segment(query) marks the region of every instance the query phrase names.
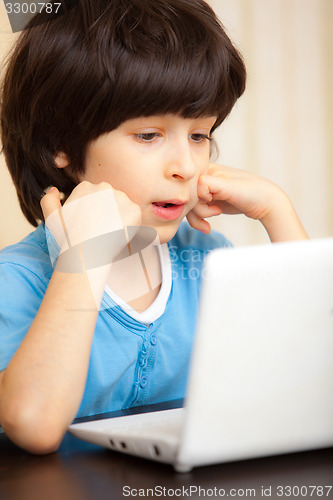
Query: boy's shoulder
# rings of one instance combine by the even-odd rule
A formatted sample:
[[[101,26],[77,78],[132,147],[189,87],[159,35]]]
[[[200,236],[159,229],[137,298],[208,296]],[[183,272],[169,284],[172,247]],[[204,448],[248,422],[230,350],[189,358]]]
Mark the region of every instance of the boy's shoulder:
[[[20,241],[17,243],[6,247],[0,251],[0,265],[7,267],[9,266],[27,270],[30,273],[35,274],[41,278],[43,277],[49,279],[53,271],[48,250],[48,247],[45,233],[44,224],[42,223],[32,232]]]
[[[183,222],[180,226],[175,236],[170,241],[168,244],[170,248],[180,249],[190,248],[198,250],[203,252],[207,252],[217,248],[226,247],[231,247],[232,243],[222,234],[213,230],[208,234],[204,234],[197,230],[192,228],[187,222]]]

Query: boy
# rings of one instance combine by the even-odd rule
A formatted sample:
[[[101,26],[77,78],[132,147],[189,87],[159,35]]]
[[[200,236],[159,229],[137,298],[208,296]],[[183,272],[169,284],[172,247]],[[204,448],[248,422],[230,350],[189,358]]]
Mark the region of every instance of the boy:
[[[262,222],[272,241],[306,238],[306,234],[286,195],[275,185],[249,173],[209,163],[211,134],[228,114],[245,87],[245,70],[242,60],[205,0],[80,0],[60,17],[49,21],[46,12],[22,34],[8,66],[4,84],[1,120],[4,153],[26,218],[39,228],[22,242],[4,250],[0,257],[1,296],[0,301],[0,420],[7,435],[20,446],[36,454],[55,451],[73,417],[184,397],[194,327],[204,253],[230,243],[221,235],[212,232],[205,218],[222,213],[243,213]],[[160,244],[136,238],[143,227],[150,229]],[[143,275],[149,285],[144,292],[133,292]],[[134,241],[139,239],[139,249],[133,253]],[[61,209],[60,191],[67,200]],[[93,252],[87,252],[87,242],[92,242]],[[48,192],[40,201],[43,191],[52,186]],[[185,216],[189,223],[180,225]],[[95,255],[102,250],[103,258]]]

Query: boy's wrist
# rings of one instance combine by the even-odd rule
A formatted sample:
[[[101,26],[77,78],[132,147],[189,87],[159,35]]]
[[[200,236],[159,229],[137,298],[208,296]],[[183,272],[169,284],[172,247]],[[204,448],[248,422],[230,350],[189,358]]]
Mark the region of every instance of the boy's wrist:
[[[267,232],[272,242],[293,241],[291,240],[305,239],[309,238],[288,196],[282,189],[278,188],[275,193],[272,199],[272,205],[270,209],[260,220]]]

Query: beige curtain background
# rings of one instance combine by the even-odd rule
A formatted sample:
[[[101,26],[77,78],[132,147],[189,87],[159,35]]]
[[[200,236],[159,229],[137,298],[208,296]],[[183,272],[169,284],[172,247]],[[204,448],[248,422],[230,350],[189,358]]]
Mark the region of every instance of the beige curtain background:
[[[250,170],[271,179],[282,187],[289,195],[311,237],[333,236],[333,4],[333,0],[210,0],[210,4],[218,14],[229,34],[243,54],[248,71],[248,83],[245,95],[240,99],[232,113],[215,135],[220,151],[218,161],[231,166]],[[3,158],[0,154],[0,248],[17,241],[33,229],[21,215],[13,186],[6,170]],[[255,244],[267,241],[267,236],[259,223],[247,220],[242,216],[221,216],[213,219],[213,226],[228,236],[236,245]],[[0,0],[0,60],[4,58],[5,53],[14,40],[4,7]],[[207,92],[210,87],[207,79]]]
[[[210,0],[210,4],[218,14],[229,34],[243,53],[248,71],[248,82],[247,89],[230,116],[217,132],[220,153],[219,162],[250,170],[266,177],[279,184],[290,196],[311,238],[333,236],[333,5],[333,0]],[[257,222],[247,221],[241,216],[218,217],[214,222],[214,227],[227,234],[235,244],[252,244],[268,241],[265,232]]]
[[[3,154],[0,154],[0,248],[8,245],[14,243],[30,232],[33,228],[25,219],[21,213],[17,199],[15,190],[8,173],[4,161]],[[3,68],[3,62],[4,58],[14,41],[16,37],[12,32],[2,0],[0,0],[0,57],[1,71]]]

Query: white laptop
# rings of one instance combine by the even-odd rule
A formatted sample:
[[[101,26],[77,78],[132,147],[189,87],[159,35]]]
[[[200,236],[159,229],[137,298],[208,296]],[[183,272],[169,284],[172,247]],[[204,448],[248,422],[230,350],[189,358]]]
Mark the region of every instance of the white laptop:
[[[82,439],[119,451],[171,464],[179,471],[186,472],[196,466],[333,446],[333,237],[317,240],[214,250],[206,259],[197,329],[184,408],[171,409],[77,423],[70,426],[70,432]]]

